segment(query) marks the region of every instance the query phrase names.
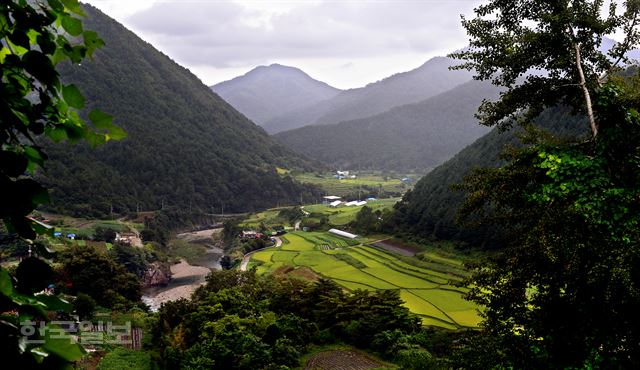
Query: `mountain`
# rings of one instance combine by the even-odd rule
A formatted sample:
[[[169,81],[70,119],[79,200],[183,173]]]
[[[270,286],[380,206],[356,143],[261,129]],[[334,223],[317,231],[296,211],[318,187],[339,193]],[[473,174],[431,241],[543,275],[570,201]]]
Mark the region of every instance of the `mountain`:
[[[397,226],[405,233],[424,240],[436,239],[441,240],[449,240],[453,239],[471,242],[476,246],[484,241],[491,240],[491,230],[473,230],[456,224],[455,219],[459,208],[464,200],[464,193],[451,189],[452,185],[461,183],[466,175],[470,174],[474,168],[498,167],[503,163],[498,157],[506,146],[518,146],[519,142],[516,135],[521,129],[515,128],[505,132],[494,129],[465,148],[452,158],[433,170],[418,181],[412,191],[408,192],[396,206],[395,214]],[[578,137],[588,133],[588,125],[583,117],[571,115],[567,108],[553,108],[545,111],[536,121],[536,125],[557,136],[564,137]]]
[[[298,109],[267,121],[263,126],[271,134],[314,124],[332,124],[372,116],[386,111],[394,107],[418,102],[439,94],[472,79],[472,73],[468,71],[452,71],[448,68],[459,63],[449,58],[437,57],[431,59],[418,68],[408,72],[400,73],[361,88],[346,90],[331,98],[307,107]]]
[[[85,28],[97,31],[107,45],[94,53],[94,59],[75,66],[68,64],[61,66],[63,81],[76,83],[87,99],[86,113],[96,107],[115,116],[115,122],[127,131],[129,137],[120,142],[110,142],[93,150],[86,145],[45,145],[49,158],[42,180],[52,191],[53,203],[49,206],[50,210],[82,216],[103,216],[111,211],[122,213],[138,209],[154,210],[164,207],[199,210],[224,210],[228,212],[251,210],[299,201],[302,195],[311,198],[310,189],[278,175],[276,166],[292,168],[308,166],[307,162],[279,144],[253,123],[214,93],[195,76],[112,19],[90,6],[84,6],[87,16],[84,22]]]
[[[472,80],[446,92],[417,103],[400,106],[374,116],[332,125],[314,125],[276,134],[275,138],[283,144],[304,155],[321,161],[335,168],[356,169],[414,170],[424,172],[433,168],[450,158],[464,147],[489,131],[487,127],[479,125],[474,115],[483,99],[497,99],[499,89],[487,82],[481,82]]]
[[[218,94],[234,107],[254,122],[261,125],[270,120],[296,109],[302,109],[324,100],[334,97],[341,91],[323,82],[318,81],[312,78],[300,69],[276,64],[268,66],[260,66],[239,77],[211,86],[212,90]]]

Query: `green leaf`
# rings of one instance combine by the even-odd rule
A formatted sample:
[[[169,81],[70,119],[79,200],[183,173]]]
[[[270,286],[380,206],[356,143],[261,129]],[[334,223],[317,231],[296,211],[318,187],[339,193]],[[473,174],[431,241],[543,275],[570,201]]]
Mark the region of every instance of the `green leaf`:
[[[68,313],[73,310],[73,305],[67,301],[60,298],[56,296],[50,295],[46,295],[36,295],[35,298],[38,302],[45,304],[48,310],[53,311],[63,311]]]
[[[2,47],[0,50],[0,63],[4,63],[5,59],[7,55],[11,54],[11,52],[8,48]]]
[[[95,127],[99,129],[107,130],[109,132],[105,135],[97,134],[102,137],[93,137],[87,139],[94,145],[100,145],[108,140],[120,140],[126,137],[127,135],[125,131],[119,127],[113,124],[113,116],[105,113],[98,110],[94,110],[89,113],[89,118]]]
[[[87,48],[87,55],[92,56],[94,51],[98,48],[102,47],[105,44],[103,40],[99,38],[98,34],[96,32],[92,31],[85,31],[83,34],[84,41],[85,45]]]
[[[47,128],[46,133],[46,135],[50,138],[55,142],[59,142],[64,140],[67,139],[66,129],[59,127],[54,127],[52,128]]]
[[[121,140],[127,137],[127,132],[122,129],[121,128],[114,125],[109,131],[109,134],[107,134],[107,139],[110,140]]]
[[[74,13],[79,15],[84,16],[85,14],[82,9],[78,0],[61,0],[62,4],[70,11]]]
[[[56,325],[50,323],[45,326],[46,330],[45,339],[45,343],[40,347],[50,353],[70,362],[80,360],[86,352],[84,350],[80,345],[74,342],[73,338],[66,333],[63,329]]]
[[[85,104],[85,99],[80,92],[78,88],[75,85],[71,84],[62,88],[62,94],[67,104],[72,107],[78,109],[82,109]]]
[[[7,270],[1,267],[0,268],[0,293],[7,297],[12,297],[15,293],[11,278]]]
[[[63,16],[61,20],[61,24],[64,30],[68,33],[73,36],[79,36],[83,31],[82,23],[79,19],[69,16]]]
[[[58,0],[47,0],[47,2],[52,9],[53,10],[56,12],[60,12],[64,11],[64,7],[60,1]]]
[[[34,163],[41,167],[44,165],[44,161],[46,157],[38,148],[30,146],[25,146],[24,148],[24,152],[26,156],[30,163]]]
[[[98,133],[92,132],[91,131],[87,133],[85,138],[88,143],[94,148],[100,145],[102,145],[106,143],[107,139],[106,135]]]
[[[110,115],[98,110],[93,110],[88,115],[89,119],[96,128],[103,129],[109,129],[114,126],[112,122],[114,117]]]

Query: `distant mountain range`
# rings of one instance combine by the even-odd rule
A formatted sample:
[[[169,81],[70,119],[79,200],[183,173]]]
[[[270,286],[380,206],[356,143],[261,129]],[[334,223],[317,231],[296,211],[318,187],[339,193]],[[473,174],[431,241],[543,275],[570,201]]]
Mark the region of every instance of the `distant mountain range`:
[[[498,95],[499,89],[488,82],[480,82],[472,80],[421,102],[393,108],[383,113],[369,117],[330,125],[312,125],[274,135],[278,141],[294,150],[311,158],[317,159],[335,168],[364,169],[409,170],[425,172],[437,166],[453,156],[464,147],[489,131],[487,127],[479,125],[474,115],[483,99],[495,99]]]
[[[87,111],[96,107],[115,116],[115,122],[127,131],[129,137],[121,142],[110,142],[93,150],[85,145],[45,145],[50,158],[42,179],[52,191],[53,204],[49,206],[50,210],[81,216],[101,217],[113,211],[119,213],[137,210],[156,210],[162,207],[178,207],[184,210],[220,211],[223,206],[226,212],[253,210],[312,198],[314,189],[295,183],[292,179],[278,175],[275,167],[310,168],[307,162],[281,145],[214,93],[195,76],[112,19],[90,6],[83,6],[88,16],[83,21],[85,28],[95,30],[107,45],[96,52],[93,59],[78,66],[61,65],[63,80],[77,84],[87,99]]]
[[[263,125],[276,117],[288,114],[292,111],[306,108],[335,96],[342,91],[323,82],[317,81],[299,69],[277,64],[273,64],[269,66],[260,66],[239,77],[211,86],[211,89],[250,119],[259,125]]]
[[[452,185],[461,183],[466,175],[476,168],[497,167],[504,163],[498,158],[505,147],[520,145],[516,135],[521,129],[515,128],[504,133],[495,128],[471,144],[447,161],[420,179],[411,192],[407,193],[396,206],[397,225],[401,230],[424,240],[448,240],[453,239],[474,242],[474,247],[480,247],[479,243],[491,242],[493,230],[477,230],[455,224],[456,215],[465,198],[465,193],[452,189]],[[559,137],[578,137],[589,134],[588,125],[584,117],[571,115],[568,108],[552,108],[545,111],[536,121],[536,125]]]
[[[449,71],[450,66],[457,64],[454,60],[443,57],[435,57],[418,68],[408,72],[399,73],[361,88],[346,90],[333,97],[310,106],[300,108],[267,121],[263,126],[269,133],[276,133],[309,125],[330,124],[372,116],[381,113],[398,106],[418,102],[446,91],[471,79],[472,75],[469,71]]]

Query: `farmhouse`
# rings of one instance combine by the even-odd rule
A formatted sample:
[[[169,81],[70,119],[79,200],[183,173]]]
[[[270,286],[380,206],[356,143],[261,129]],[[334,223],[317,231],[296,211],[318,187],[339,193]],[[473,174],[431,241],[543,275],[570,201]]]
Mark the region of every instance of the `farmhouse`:
[[[355,239],[359,236],[358,235],[347,232],[341,230],[335,229],[330,229],[328,232],[336,235],[350,239]]]
[[[330,203],[329,206],[334,208],[341,204],[342,202],[340,200],[336,200],[336,201]]]
[[[119,234],[121,233],[116,233],[115,241],[118,242],[125,244],[131,245],[133,241],[134,238],[137,238],[137,234],[133,233],[128,232],[130,233],[125,233]]]
[[[323,197],[323,204],[328,204],[329,202],[333,202],[332,203],[341,199],[341,197],[337,196],[329,195]]]
[[[365,201],[361,201],[357,200],[355,201],[351,201],[344,204],[349,207],[352,206],[362,206],[368,203]]]

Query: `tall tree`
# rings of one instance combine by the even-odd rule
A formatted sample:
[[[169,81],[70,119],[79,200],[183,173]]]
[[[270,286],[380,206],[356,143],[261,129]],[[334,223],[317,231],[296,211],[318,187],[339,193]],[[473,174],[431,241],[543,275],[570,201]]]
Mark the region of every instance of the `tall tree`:
[[[618,77],[623,73],[617,64],[625,62],[625,53],[638,44],[639,1],[626,1],[620,13],[613,2],[603,17],[604,1],[511,1],[495,0],[476,8],[477,19],[462,21],[472,39],[471,48],[455,55],[467,61],[461,68],[475,68],[479,79],[488,79],[507,88],[497,102],[484,102],[478,113],[484,124],[507,128],[516,121],[528,127],[522,148],[506,153],[507,166],[476,171],[466,179],[467,200],[462,212],[463,218],[497,226],[505,232],[506,248],[500,255],[478,266],[472,279],[471,299],[485,306],[484,332],[473,346],[466,347],[465,366],[470,367],[560,368],[575,367],[640,367],[640,338],[635,328],[640,326],[636,313],[640,307],[640,235],[637,230],[640,225],[640,149],[637,144],[640,139],[640,79]],[[565,104],[587,117],[593,136],[582,140],[563,141],[528,125],[544,108]],[[603,37],[621,30],[626,38],[606,55],[599,50]]]
[[[562,104],[568,105],[588,116],[593,136],[598,134],[599,127],[593,107],[593,94],[627,59],[625,54],[640,42],[640,0],[626,0],[621,11],[613,0],[605,10],[605,0],[561,0],[557,1],[517,0],[494,0],[475,9],[476,18],[468,20],[463,17],[462,23],[471,38],[470,47],[452,56],[466,61],[458,69],[475,69],[477,74],[474,78],[484,80],[491,79],[494,84],[506,87],[499,100],[494,102],[484,101],[478,115],[484,125],[508,128],[517,120],[527,122],[536,117],[546,108]],[[612,35],[617,32],[624,33],[624,40],[607,52],[600,49],[604,37]]]

